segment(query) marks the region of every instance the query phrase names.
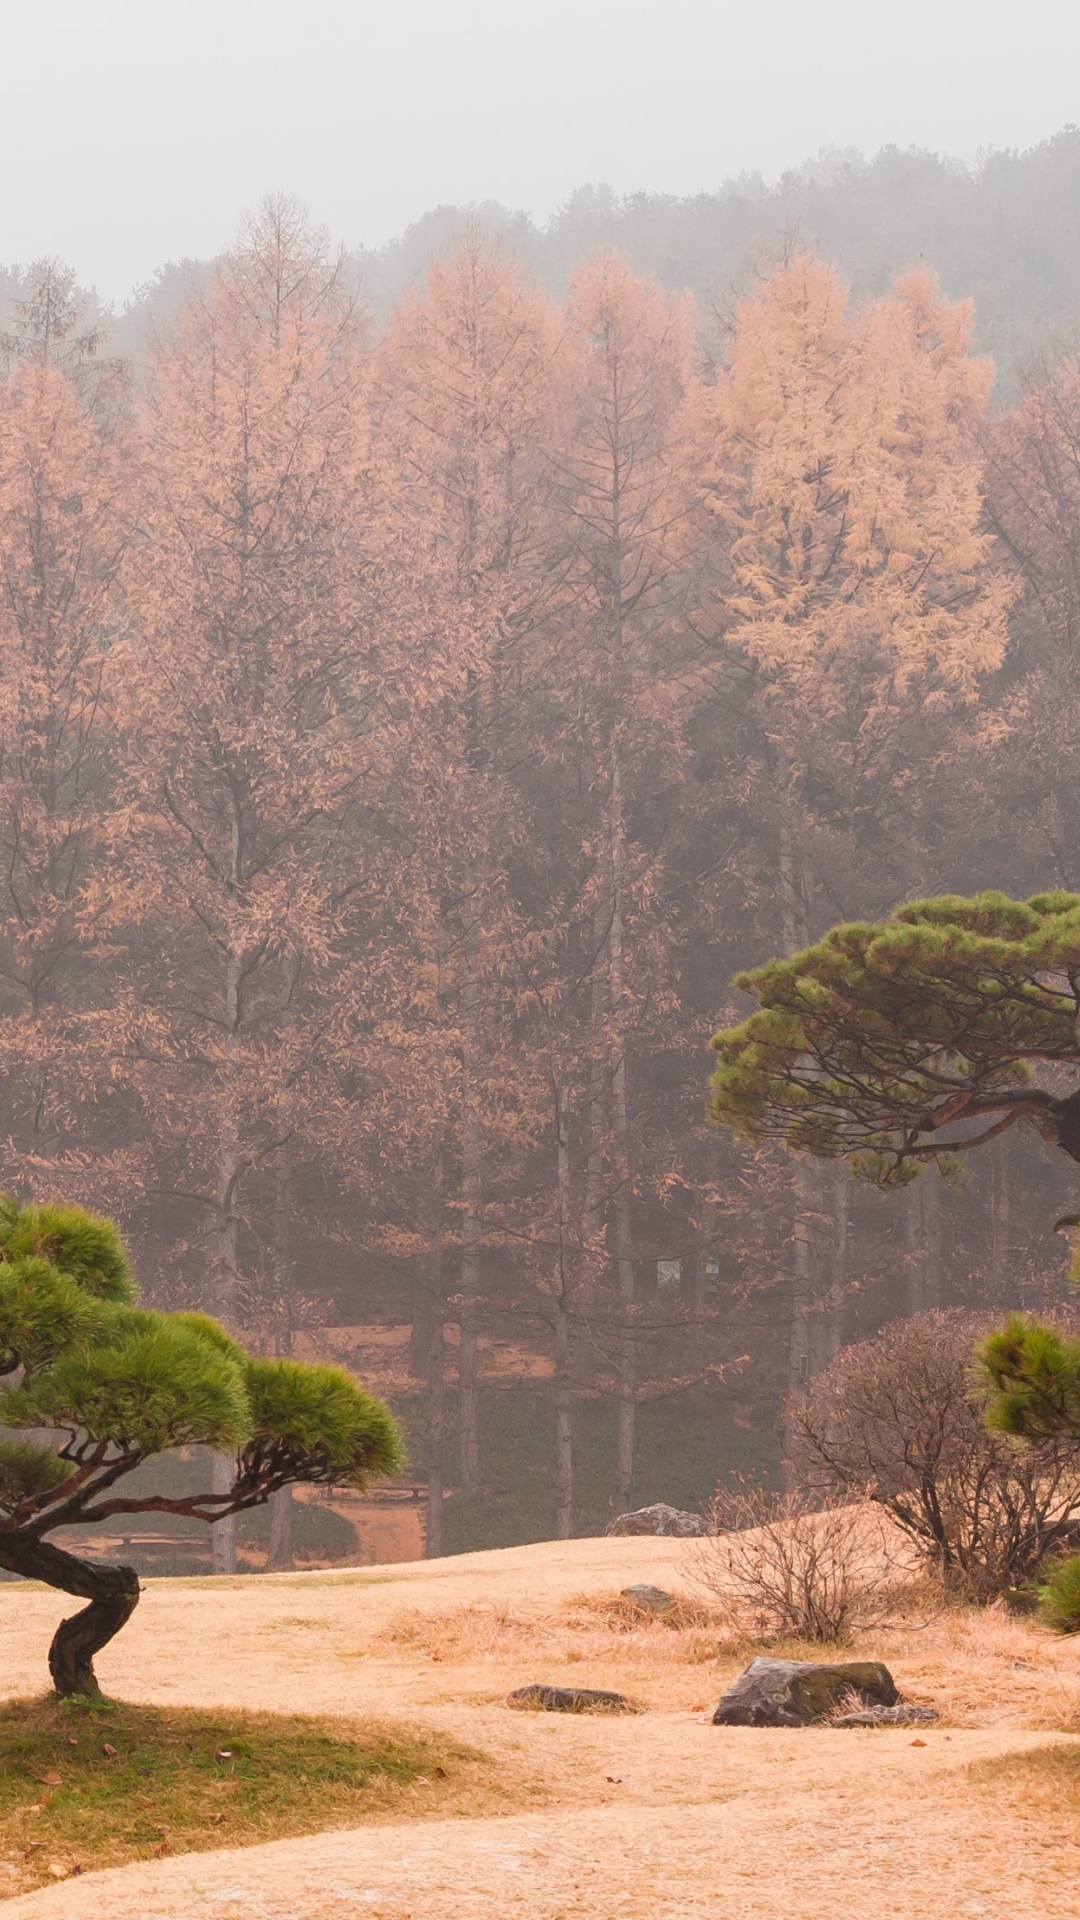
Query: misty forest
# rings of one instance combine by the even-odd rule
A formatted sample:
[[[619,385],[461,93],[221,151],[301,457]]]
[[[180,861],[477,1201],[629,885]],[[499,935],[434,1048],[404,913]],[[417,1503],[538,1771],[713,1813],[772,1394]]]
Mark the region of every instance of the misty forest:
[[[545,227],[495,206],[434,211],[390,248],[341,253],[287,196],[266,199],[219,261],[170,264],[118,315],[52,258],[0,272],[0,1124],[7,1188],[106,1210],[121,1222],[153,1306],[207,1309],[263,1354],[341,1361],[387,1397],[403,1426],[428,1554],[601,1532],[616,1513],[654,1500],[697,1508],[733,1472],[779,1485],[784,1409],[848,1343],[927,1308],[1048,1307],[1064,1295],[1055,1216],[1076,1202],[1075,1169],[1031,1134],[1003,1133],[957,1174],[882,1193],[835,1162],[744,1143],[706,1118],[712,1034],[749,1012],[734,975],[913,898],[999,888],[1020,898],[1080,883],[1080,132],[1027,152],[991,154],[974,170],[919,152],[829,156],[769,187],[751,178],[687,200],[582,189]]]

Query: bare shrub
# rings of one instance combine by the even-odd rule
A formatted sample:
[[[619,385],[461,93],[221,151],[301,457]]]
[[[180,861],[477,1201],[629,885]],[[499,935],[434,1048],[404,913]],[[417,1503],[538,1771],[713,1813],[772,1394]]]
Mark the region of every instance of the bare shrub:
[[[1080,1460],[1075,1442],[1050,1441],[1022,1447],[984,1424],[985,1396],[973,1371],[973,1352],[985,1325],[959,1313],[930,1313],[895,1323],[873,1340],[845,1350],[813,1383],[795,1414],[796,1458],[805,1497],[862,1498],[879,1503],[899,1525],[948,1592],[968,1602],[985,1603],[1029,1583],[1049,1553],[1076,1537],[1080,1523]]]
[[[713,1532],[696,1543],[695,1567],[729,1633],[753,1639],[794,1638],[825,1644],[880,1619],[890,1566],[884,1532],[869,1522],[865,1508],[835,1501],[812,1507],[802,1494],[775,1494],[745,1482],[718,1492],[711,1511]]]

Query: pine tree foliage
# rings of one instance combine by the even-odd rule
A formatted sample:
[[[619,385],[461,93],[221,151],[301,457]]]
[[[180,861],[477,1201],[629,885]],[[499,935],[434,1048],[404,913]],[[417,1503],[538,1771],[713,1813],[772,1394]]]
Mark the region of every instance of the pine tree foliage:
[[[740,976],[735,984],[758,999],[758,1012],[713,1039],[718,1061],[712,1085],[711,1116],[752,1140],[780,1138],[790,1147],[826,1158],[850,1157],[854,1170],[886,1187],[909,1182],[926,1161],[949,1162],[1024,1120],[1074,1158],[1080,1158],[1080,1095],[1054,1093],[1035,1083],[1036,1066],[1080,1062],[1080,896],[1054,892],[1020,903],[990,892],[969,898],[946,896],[901,906],[887,923],[840,925],[790,960],[775,961]]]
[[[59,1628],[50,1662],[60,1691],[93,1691],[92,1655],[116,1632],[139,1595],[131,1570],[82,1561],[47,1540],[54,1530],[147,1511],[213,1520],[266,1502],[277,1490],[298,1483],[360,1487],[400,1467],[398,1435],[388,1411],[339,1369],[249,1356],[219,1325],[199,1313],[164,1313],[139,1306],[122,1244],[112,1224],[69,1208],[21,1208],[8,1200],[0,1215],[0,1427],[34,1435],[0,1445],[0,1565],[89,1598],[91,1607]],[[125,1496],[122,1482],[138,1465],[188,1445],[226,1450],[236,1462],[228,1488],[178,1497],[151,1492]]]

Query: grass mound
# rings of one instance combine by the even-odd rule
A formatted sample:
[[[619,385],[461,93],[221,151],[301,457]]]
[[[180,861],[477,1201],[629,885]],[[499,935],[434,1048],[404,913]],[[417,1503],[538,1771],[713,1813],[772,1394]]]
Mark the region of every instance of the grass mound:
[[[172,1853],[248,1844],[358,1823],[374,1814],[470,1811],[490,1796],[483,1755],[437,1736],[368,1722],[329,1721],[301,1716],[59,1701],[52,1696],[0,1706],[0,1897],[89,1870]]]

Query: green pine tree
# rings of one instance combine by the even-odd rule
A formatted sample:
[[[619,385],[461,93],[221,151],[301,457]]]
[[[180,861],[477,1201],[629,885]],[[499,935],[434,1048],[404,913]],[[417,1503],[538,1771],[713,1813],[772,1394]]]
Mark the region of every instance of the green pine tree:
[[[339,1369],[250,1356],[216,1321],[195,1312],[164,1313],[139,1307],[121,1237],[112,1223],[75,1207],[23,1206],[4,1198],[0,1202],[0,1378],[0,1425],[23,1436],[0,1445],[0,1567],[88,1600],[88,1606],[59,1625],[48,1656],[54,1685],[61,1695],[98,1693],[93,1658],[124,1624],[139,1601],[139,1580],[133,1568],[82,1560],[47,1537],[58,1529],[152,1511],[212,1521],[264,1503],[281,1487],[300,1483],[360,1487],[400,1466],[399,1439],[390,1412]],[[124,1496],[123,1482],[143,1461],[191,1444],[234,1454],[234,1478],[228,1490],[175,1497],[151,1493]]]

